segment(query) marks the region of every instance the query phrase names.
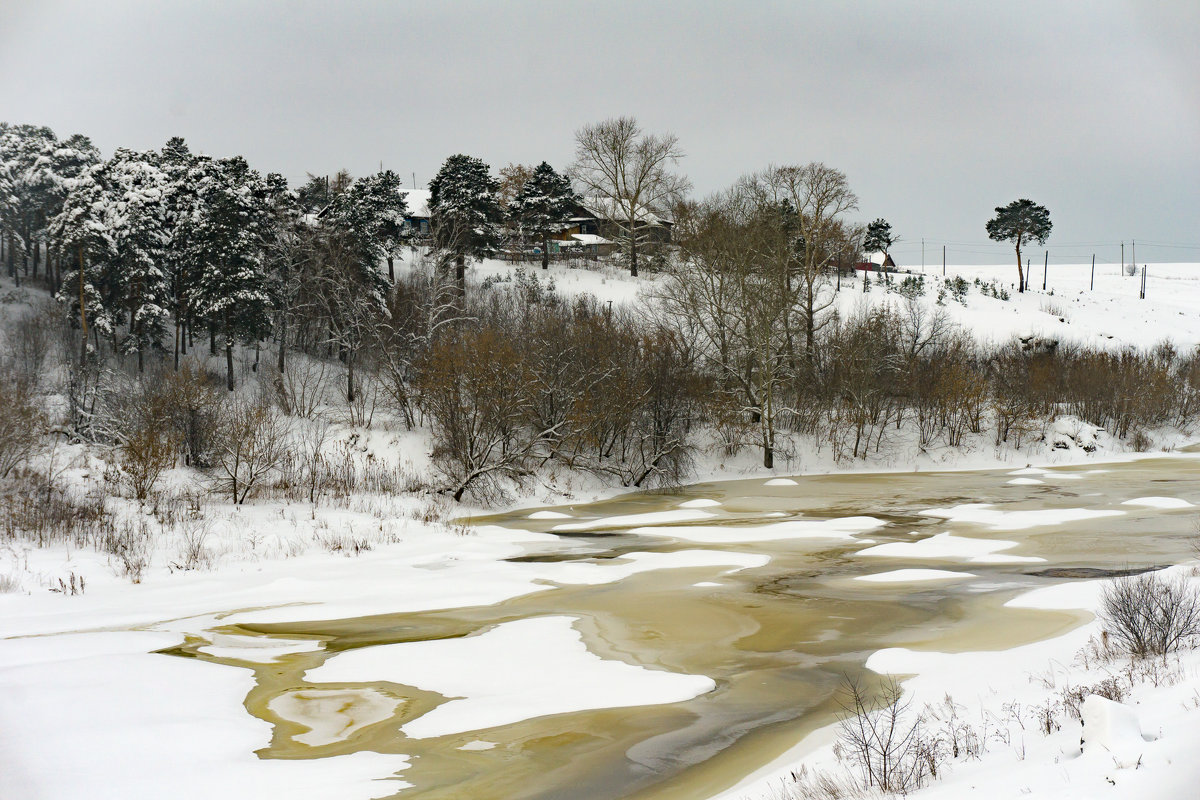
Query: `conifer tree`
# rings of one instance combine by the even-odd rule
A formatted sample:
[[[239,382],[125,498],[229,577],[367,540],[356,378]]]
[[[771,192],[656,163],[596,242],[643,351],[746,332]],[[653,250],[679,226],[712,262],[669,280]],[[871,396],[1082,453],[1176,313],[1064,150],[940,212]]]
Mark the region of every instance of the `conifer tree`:
[[[167,242],[166,213],[167,176],[155,163],[157,155],[118,149],[103,169],[109,201],[107,224],[112,238],[113,248],[112,292],[117,295],[127,330],[124,337],[115,342],[122,353],[137,353],[139,371],[144,370],[144,353],[146,349],[160,347],[169,316],[170,288],[167,275],[162,267],[164,250]]]
[[[985,225],[990,239],[997,241],[1009,241],[1015,244],[1019,279],[1018,292],[1024,292],[1026,279],[1021,261],[1021,246],[1037,241],[1039,245],[1046,243],[1052,228],[1048,209],[1027,199],[1019,199],[1003,207],[996,207],[996,216]]]
[[[491,177],[488,165],[478,158],[457,154],[448,158],[429,185],[431,219],[435,245],[453,255],[456,266],[456,278],[461,290],[465,285],[465,263],[467,256],[481,258],[495,251],[500,239],[499,224],[503,215],[497,199],[498,183]]]
[[[120,353],[137,353],[139,370],[144,369],[144,350],[159,346],[169,314],[169,284],[161,265],[166,236],[165,227],[166,176],[155,163],[156,154],[118,149],[111,159],[90,168],[70,182],[70,190],[49,229],[61,252],[76,257],[59,296],[79,314],[84,340],[81,358],[86,354],[86,338],[89,322],[94,335],[105,334]]]
[[[186,356],[194,313],[191,295],[199,270],[193,262],[194,251],[189,244],[189,236],[195,228],[191,221],[199,209],[199,197],[191,171],[197,160],[182,137],[171,137],[161,150],[159,164],[167,178],[167,189],[165,201],[165,214],[168,236],[164,248],[164,261],[170,282],[171,302],[174,319],[174,367],[179,368],[181,354]]]
[[[882,218],[878,218],[867,225],[866,235],[863,241],[864,250],[884,252],[886,262],[890,248],[900,238],[893,234],[891,225]]]
[[[191,229],[188,233],[190,256],[198,271],[194,288],[194,306],[214,334],[222,335],[226,358],[228,390],[234,390],[233,349],[237,341],[253,341],[270,334],[273,303],[268,278],[264,267],[263,238],[270,219],[266,183],[240,156],[221,160],[199,159],[189,174],[197,188],[199,207],[189,223]]]
[[[38,167],[41,158],[54,150],[57,140],[52,130],[44,126],[26,125],[6,125],[0,133],[0,205],[0,230],[7,239],[8,272],[19,284],[18,257],[22,260],[22,269],[27,272],[32,257],[36,275],[36,245],[47,221],[43,212],[46,204],[44,179]]]
[[[519,189],[510,206],[510,212],[524,230],[537,236],[541,243],[542,255],[542,268],[547,270],[549,261],[548,242],[549,235],[557,231],[570,218],[577,204],[577,198],[567,177],[559,174],[545,161],[537,166],[529,179]]]

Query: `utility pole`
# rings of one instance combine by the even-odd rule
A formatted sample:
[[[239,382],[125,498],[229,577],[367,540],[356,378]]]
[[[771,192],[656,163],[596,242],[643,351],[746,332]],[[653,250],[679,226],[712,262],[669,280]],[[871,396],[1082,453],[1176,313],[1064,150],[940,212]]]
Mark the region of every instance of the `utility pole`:
[[[1145,299],[1146,292],[1147,276],[1147,265],[1144,265],[1142,271],[1142,281],[1140,295],[1140,299]]]
[[[415,171],[412,172],[413,190],[417,189],[417,186],[415,178]]]
[[[1095,261],[1095,255],[1094,253],[1092,259],[1091,274],[1089,291],[1094,291],[1094,283]]]
[[[1121,274],[1123,275],[1125,271],[1124,268],[1125,263],[1124,260],[1124,244],[1122,240],[1121,245]]]
[[[1028,290],[1030,279],[1030,259],[1027,255],[1026,262],[1024,280],[1024,285],[1021,290],[1022,292]]]
[[[1048,251],[1045,251],[1044,269],[1043,286],[1043,291],[1046,291],[1047,287],[1048,260]]]

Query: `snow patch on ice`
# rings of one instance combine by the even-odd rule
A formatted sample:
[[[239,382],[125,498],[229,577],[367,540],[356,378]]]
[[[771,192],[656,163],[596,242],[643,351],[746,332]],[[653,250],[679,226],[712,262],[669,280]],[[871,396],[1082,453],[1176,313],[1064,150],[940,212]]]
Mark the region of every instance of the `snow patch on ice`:
[[[589,651],[571,616],[544,616],[500,624],[483,633],[462,638],[367,647],[339,654],[307,673],[307,680],[323,683],[351,683],[388,681],[436,692],[451,699],[400,728],[412,738],[428,738],[491,728],[537,717],[586,710],[683,702],[715,689],[715,681],[705,676],[672,673],[601,658]]]
[[[625,515],[603,518],[582,522],[561,524],[554,526],[553,531],[571,531],[598,528],[610,528],[625,527],[637,525],[652,525],[685,522],[714,517],[712,513],[696,509],[676,509],[674,510]]]
[[[684,541],[713,544],[718,543],[758,542],[794,539],[852,539],[855,535],[885,526],[887,522],[868,516],[857,516],[822,520],[792,520],[760,526],[700,525],[665,527],[648,526],[631,529],[630,533],[639,535],[672,537]]]
[[[1046,559],[1035,557],[1025,557],[996,553],[1017,546],[1017,542],[1012,541],[979,539],[955,536],[947,532],[914,542],[895,542],[873,546],[857,552],[861,556],[930,559],[963,560],[975,563],[1016,563],[1041,562]]]
[[[680,508],[706,508],[720,506],[721,502],[715,499],[699,498],[680,503]]]
[[[528,519],[538,520],[557,519],[568,519],[572,517],[568,514],[547,510],[533,512],[527,516]]]
[[[308,731],[291,737],[297,742],[314,747],[345,741],[362,729],[390,718],[404,701],[390,697],[375,689],[363,688],[359,689],[305,689],[286,692],[275,697],[268,703],[268,708],[278,716],[306,727]]]
[[[892,571],[857,577],[853,580],[876,583],[887,583],[956,580],[977,577],[975,573],[933,569],[901,569]]]
[[[993,504],[981,503],[971,503],[945,508],[934,508],[921,511],[920,515],[942,518],[952,523],[970,523],[988,527],[995,530],[1017,530],[1120,515],[1126,513],[1118,510],[1101,510],[1078,508],[1005,511],[996,509]]]
[[[1181,498],[1158,496],[1147,496],[1124,501],[1120,505],[1129,506],[1134,506],[1164,509],[1172,509],[1193,508],[1194,504]]]

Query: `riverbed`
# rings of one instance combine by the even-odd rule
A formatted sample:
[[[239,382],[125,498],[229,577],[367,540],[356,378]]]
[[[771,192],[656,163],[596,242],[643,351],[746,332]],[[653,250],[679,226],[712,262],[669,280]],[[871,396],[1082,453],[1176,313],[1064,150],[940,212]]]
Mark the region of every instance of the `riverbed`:
[[[886,647],[955,651],[1001,650],[1058,635],[1089,620],[1087,613],[1004,607],[1014,596],[1054,583],[1167,565],[1191,557],[1200,492],[1200,460],[1166,456],[1116,464],[1041,469],[839,475],[697,484],[678,492],[630,494],[599,503],[532,509],[470,520],[486,534],[492,525],[545,535],[505,562],[510,568],[533,570],[542,589],[491,604],[350,618],[223,624],[167,653],[253,669],[256,686],[245,699],[246,711],[272,724],[273,736],[260,758],[313,759],[364,751],[407,755],[404,798],[623,798],[702,800],[734,785],[837,717],[837,687],[848,677],[874,678],[862,666],[870,654]],[[279,656],[254,664],[241,651],[214,649],[215,638],[282,647]]]

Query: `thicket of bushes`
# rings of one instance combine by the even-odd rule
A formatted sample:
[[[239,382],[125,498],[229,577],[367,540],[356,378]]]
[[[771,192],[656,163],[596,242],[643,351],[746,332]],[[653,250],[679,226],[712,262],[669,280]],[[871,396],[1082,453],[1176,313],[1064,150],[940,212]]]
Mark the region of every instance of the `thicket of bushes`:
[[[13,319],[5,328],[0,399],[10,411],[0,422],[0,476],[30,455],[49,423],[59,436],[114,446],[132,495],[143,500],[166,468],[182,464],[210,472],[217,488],[239,503],[269,482],[302,487],[315,499],[321,444],[306,461],[299,454],[308,430],[324,416],[367,427],[380,411],[409,427],[427,426],[433,436],[436,487],[455,497],[491,501],[549,466],[588,472],[627,486],[673,485],[685,479],[701,448],[716,441],[727,455],[754,448],[768,464],[803,440],[843,461],[887,451],[911,430],[920,448],[960,447],[970,433],[1021,446],[1059,415],[1072,415],[1145,448],[1145,428],[1193,424],[1200,409],[1200,356],[1164,343],[1152,349],[1104,351],[1067,343],[1017,341],[997,346],[981,344],[913,292],[842,316],[830,309],[821,314],[809,344],[803,320],[781,316],[755,335],[750,291],[762,282],[749,281],[722,307],[683,315],[680,297],[697,278],[682,267],[663,281],[663,296],[637,309],[600,303],[588,295],[568,299],[524,271],[465,297],[431,255],[396,281],[387,301],[363,327],[355,356],[314,331],[331,324],[317,306],[295,305],[283,345],[293,357],[264,360],[246,349],[242,370],[260,377],[233,394],[202,359],[152,360],[139,372],[129,358],[99,346],[82,363],[74,356],[76,336],[61,308],[49,302]],[[46,397],[59,397],[52,420],[45,415]]]

